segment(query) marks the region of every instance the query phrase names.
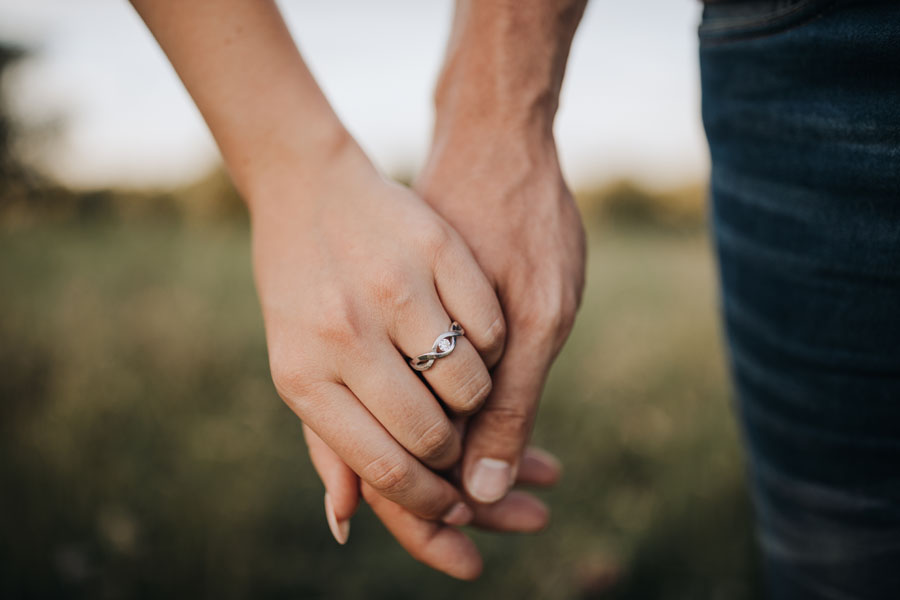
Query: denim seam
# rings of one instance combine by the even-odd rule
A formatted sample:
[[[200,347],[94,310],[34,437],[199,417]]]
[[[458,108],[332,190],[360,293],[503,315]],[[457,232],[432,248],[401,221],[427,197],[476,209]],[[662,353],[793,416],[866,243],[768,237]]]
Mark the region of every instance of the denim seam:
[[[742,28],[736,27],[727,28],[723,27],[714,31],[701,28],[697,30],[701,48],[726,45],[730,43],[763,39],[795,30],[807,25],[826,16],[829,10],[834,8],[838,4],[838,0],[832,0],[814,8],[806,4],[807,8],[812,8],[807,15],[799,17],[794,21],[789,21],[782,26],[766,28],[764,23],[758,26]],[[792,14],[781,15],[780,20],[784,20]],[[769,21],[768,25],[773,25],[773,21]]]
[[[760,208],[768,212],[800,224],[810,224],[808,211],[797,209],[792,203],[774,202],[769,200],[769,195],[765,193],[753,194],[753,198],[744,198],[750,191],[765,186],[759,178],[752,178],[741,174],[728,167],[718,166],[711,175],[711,188],[716,195],[724,193],[740,205],[752,208]],[[816,196],[808,187],[792,186],[790,191],[804,195]]]
[[[764,27],[784,18],[803,10],[813,4],[820,3],[824,6],[828,4],[828,1],[818,0],[805,0],[792,6],[786,7],[761,17],[736,17],[716,19],[706,24],[701,23],[700,28],[700,33],[717,33],[723,31],[727,31],[750,27],[751,28]],[[713,21],[721,21],[718,23]]]
[[[731,36],[720,36],[700,39],[700,48],[722,46],[732,43],[759,40],[796,30],[817,20],[823,17],[825,13],[816,14],[810,15],[808,19],[799,20],[791,24],[779,29],[741,33],[736,33]]]

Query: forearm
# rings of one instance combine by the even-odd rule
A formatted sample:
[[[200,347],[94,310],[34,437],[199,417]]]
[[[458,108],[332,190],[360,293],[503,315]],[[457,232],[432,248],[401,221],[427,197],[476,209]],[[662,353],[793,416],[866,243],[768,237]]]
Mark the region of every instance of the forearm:
[[[437,112],[436,135],[461,128],[488,127],[494,130],[517,131],[528,130],[552,136],[552,126],[571,42],[588,0],[530,0],[526,2],[514,2],[510,0],[457,0],[453,29],[448,46],[447,55],[435,95]]]
[[[256,198],[279,196],[272,186],[284,185],[289,178],[292,189],[304,189],[337,154],[358,150],[333,111],[300,56],[275,4],[270,0],[220,0],[216,1],[152,0],[131,0],[133,4],[160,44],[197,105],[215,137],[236,185],[253,209]]]

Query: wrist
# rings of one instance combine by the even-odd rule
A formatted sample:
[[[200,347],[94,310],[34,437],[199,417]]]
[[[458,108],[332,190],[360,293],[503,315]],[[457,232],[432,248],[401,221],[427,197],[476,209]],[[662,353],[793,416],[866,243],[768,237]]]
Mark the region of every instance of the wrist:
[[[585,0],[555,0],[537,3],[515,3],[484,0],[457,0],[453,31],[448,47],[446,59],[435,90],[436,131],[467,123],[475,127],[487,127],[495,131],[530,132],[543,134],[546,138],[552,137],[552,128],[570,45],[585,5]],[[446,115],[465,116],[456,122],[447,123]]]
[[[514,65],[503,66],[483,60],[483,55],[498,54],[487,47],[479,49],[477,44],[464,44],[450,49],[438,79],[434,95],[435,117],[435,134],[463,127],[471,133],[484,130],[500,134],[552,137],[552,128],[558,101],[558,90],[554,86],[546,66],[535,63],[535,69],[526,70]]]
[[[435,109],[434,138],[456,136],[467,138],[498,136],[536,141],[552,141],[556,102],[552,92],[540,83],[525,84],[521,82],[502,91],[495,88],[488,93],[489,82],[481,85],[476,77],[468,76],[464,69],[444,71],[435,93],[434,103]]]
[[[437,173],[466,173],[469,178],[481,181],[522,181],[546,176],[561,177],[557,151],[551,128],[537,127],[533,123],[513,124],[508,121],[475,122],[463,112],[448,111],[443,114],[442,127],[436,127],[428,160],[418,180],[422,182],[427,181]]]
[[[320,128],[305,135],[289,137],[287,142],[275,142],[267,151],[265,160],[257,161],[243,178],[242,190],[252,217],[256,220],[270,214],[277,219],[286,214],[286,205],[303,212],[313,209],[316,198],[328,197],[328,191],[334,191],[364,176],[378,177],[377,171],[354,139],[338,122],[335,128]]]

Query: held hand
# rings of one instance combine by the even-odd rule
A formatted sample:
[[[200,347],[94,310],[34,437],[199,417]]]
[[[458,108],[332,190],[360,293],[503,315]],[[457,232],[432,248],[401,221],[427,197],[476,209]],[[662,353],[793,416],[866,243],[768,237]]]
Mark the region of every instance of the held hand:
[[[493,390],[482,409],[469,421],[462,467],[463,483],[468,494],[479,503],[494,503],[505,496],[521,468],[521,456],[529,437],[547,372],[571,329],[583,287],[585,256],[584,234],[579,214],[561,174],[551,134],[530,135],[524,130],[492,130],[488,127],[462,127],[469,119],[460,119],[458,125],[437,132],[429,162],[414,187],[455,229],[466,242],[499,295],[507,326],[507,342],[504,356],[492,373]],[[444,123],[455,123],[452,115],[443,114]]]
[[[363,491],[389,526],[404,517],[459,524],[482,518],[484,507],[473,513],[458,490],[434,472],[459,462],[461,437],[444,411],[467,415],[478,409],[492,388],[488,371],[502,354],[506,328],[494,291],[461,237],[414,193],[382,180],[351,140],[303,62],[273,0],[230,0],[214,3],[186,3],[175,0],[132,0],[190,92],[216,139],[229,170],[252,213],[255,274],[266,327],[273,378],[280,394],[322,443],[310,449],[328,489],[351,490],[329,505],[346,519],[358,500],[355,473],[364,481]],[[485,52],[467,36],[453,36],[483,65],[485,55],[501,59],[495,66],[524,67],[529,74],[542,74],[528,49],[556,62],[566,53],[544,52],[548,36],[534,36],[528,24],[555,27],[576,21],[580,12],[567,5],[573,1],[536,3],[525,12],[513,4],[458,1],[458,22],[492,26],[479,39],[506,42],[509,32],[528,41],[509,53]],[[527,335],[516,334],[516,370],[535,366],[541,380],[548,360],[544,359],[567,320],[547,328],[542,317],[566,312],[547,309],[524,311],[517,308],[517,324],[532,324]],[[403,359],[424,352],[456,319],[468,332],[451,356],[440,360],[420,381]],[[530,419],[507,398],[475,422],[474,441],[484,438],[493,418],[507,432],[527,428]],[[496,283],[526,292],[529,285],[504,278],[503,262],[518,259],[504,254],[491,263]],[[571,296],[550,291],[535,306],[567,307]],[[466,236],[479,243],[483,226],[506,216],[494,206],[485,225],[472,227]],[[500,78],[488,72],[489,90],[504,91],[501,82],[521,82],[522,77]],[[482,455],[502,458],[526,436],[512,435],[506,447]],[[505,367],[498,374],[506,394],[517,391]],[[446,206],[447,189],[431,190],[436,206]],[[478,202],[475,189],[463,185],[470,208]],[[526,393],[535,388],[534,373],[524,373]],[[451,177],[465,175],[457,156],[457,167],[444,169]],[[531,248],[521,256],[527,261],[546,258]],[[333,467],[322,470],[322,456],[331,457]],[[532,101],[517,90],[510,97]],[[498,199],[512,189],[500,187]],[[459,218],[464,225],[478,217]],[[498,419],[507,410],[512,418]]]
[[[492,288],[461,238],[413,192],[382,179],[352,141],[347,142],[312,180],[277,179],[265,188],[266,201],[252,202],[255,274],[265,322],[273,379],[282,398],[343,462],[376,492],[420,517],[459,525],[469,522],[473,516],[458,490],[432,470],[448,469],[460,459],[461,438],[435,394],[453,414],[468,414],[478,409],[492,388],[488,369],[500,356],[505,335],[504,319]],[[456,338],[456,349],[424,373],[425,386],[404,358],[428,351],[438,334],[447,331],[453,319],[463,324],[467,335]],[[340,473],[324,476],[326,487],[346,487],[348,479]]]
[[[481,572],[482,560],[476,547],[467,536],[456,528],[445,524],[420,518],[376,492],[364,482],[360,491],[375,513],[403,547],[416,559],[431,567],[454,577],[468,580],[476,578]],[[304,425],[304,431],[313,464],[329,490],[325,500],[328,523],[335,538],[341,543],[345,543],[349,534],[349,519],[359,502],[360,483],[357,477],[329,447]],[[536,532],[546,526],[550,514],[545,505],[532,495],[521,491],[513,491],[503,500],[491,505],[475,505],[472,525],[482,529],[504,532]],[[529,448],[525,452],[516,484],[543,487],[548,487],[556,483],[560,475],[560,465],[553,456],[537,448]]]

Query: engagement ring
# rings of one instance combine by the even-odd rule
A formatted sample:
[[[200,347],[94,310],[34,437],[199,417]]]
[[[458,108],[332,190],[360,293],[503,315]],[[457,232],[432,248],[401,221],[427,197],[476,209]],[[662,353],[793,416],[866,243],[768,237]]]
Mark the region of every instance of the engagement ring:
[[[411,367],[417,371],[425,371],[432,367],[435,361],[440,358],[448,356],[456,347],[456,337],[464,335],[464,330],[458,322],[453,321],[448,331],[439,335],[436,339],[430,352],[425,353],[413,358],[408,359]]]

